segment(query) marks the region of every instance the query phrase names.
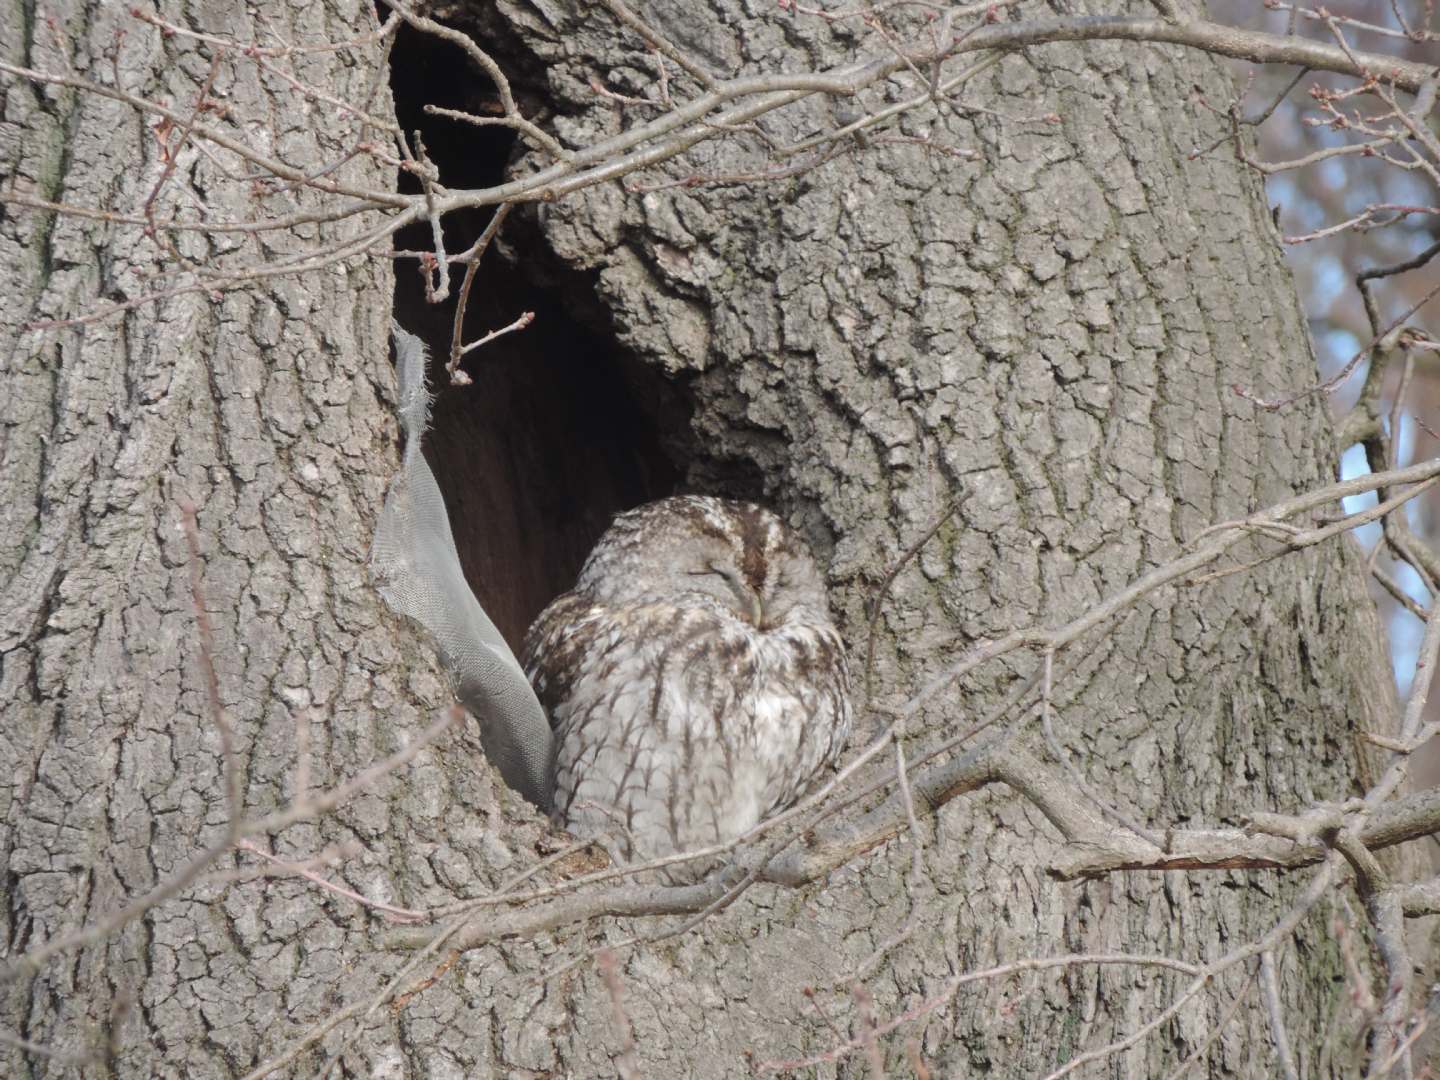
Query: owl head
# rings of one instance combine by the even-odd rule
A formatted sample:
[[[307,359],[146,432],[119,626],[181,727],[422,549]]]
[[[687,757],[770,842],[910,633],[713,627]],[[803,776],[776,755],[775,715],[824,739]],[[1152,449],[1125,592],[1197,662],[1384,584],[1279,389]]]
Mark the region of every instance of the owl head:
[[[595,547],[580,574],[576,590],[598,603],[616,606],[657,603],[700,606],[723,611],[761,631],[775,630],[793,622],[829,623],[830,619],[823,582],[813,559],[802,540],[773,513],[754,504],[708,496],[673,496],[619,515]]]

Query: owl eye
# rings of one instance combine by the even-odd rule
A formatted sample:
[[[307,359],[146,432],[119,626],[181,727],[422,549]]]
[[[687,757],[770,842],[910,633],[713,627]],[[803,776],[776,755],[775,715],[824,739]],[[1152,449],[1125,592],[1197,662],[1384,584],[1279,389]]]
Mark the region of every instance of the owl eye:
[[[703,577],[718,576],[727,581],[733,580],[735,576],[732,572],[724,568],[711,565],[704,569],[688,571],[687,576]]]

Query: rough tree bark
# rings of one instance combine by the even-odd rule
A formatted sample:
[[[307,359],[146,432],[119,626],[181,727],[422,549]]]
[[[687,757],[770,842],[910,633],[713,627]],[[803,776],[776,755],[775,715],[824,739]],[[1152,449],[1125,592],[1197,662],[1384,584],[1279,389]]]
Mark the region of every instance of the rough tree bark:
[[[1072,615],[1176,552],[1195,533],[1331,479],[1337,457],[1323,400],[1263,413],[1230,388],[1277,397],[1314,379],[1305,327],[1258,182],[1227,157],[1187,158],[1219,133],[1216,119],[1184,107],[1194,83],[1223,101],[1228,78],[1216,63],[1169,49],[1121,44],[1037,48],[985,74],[966,99],[1028,122],[974,110],[906,122],[979,156],[966,161],[883,140],[788,181],[630,193],[612,184],[537,210],[532,232],[561,264],[590,273],[611,333],[693,402],[690,483],[757,486],[815,545],[853,649],[863,649],[869,598],[891,563],[955,499],[959,512],[899,577],[880,621],[877,696],[900,701],[965,644]],[[422,640],[386,612],[364,577],[368,537],[396,456],[385,334],[391,275],[377,260],[211,299],[181,295],[103,322],[36,333],[18,327],[138,295],[167,258],[133,227],[23,213],[3,218],[4,342],[0,672],[5,947],[13,954],[135,899],[223,832],[226,811],[218,736],[206,712],[179,504],[197,505],[221,696],[236,734],[247,806],[280,807],[292,785],[298,727],[308,723],[316,784],[354,773],[422,728],[447,695]],[[923,884],[907,897],[908,838],[800,891],[760,886],[689,936],[625,955],[620,975],[642,1075],[740,1076],[748,1060],[813,1054],[836,1041],[802,991],[812,986],[848,1026],[854,968],[921,903],[922,923],[863,983],[885,1017],[963,968],[1061,951],[1162,951],[1200,962],[1268,926],[1296,885],[1265,873],[1135,874],[1061,885],[1042,872],[1055,834],[1022,800],[995,789],[950,803],[927,828]],[[1361,766],[1355,736],[1394,715],[1388,664],[1348,541],[1142,603],[1057,691],[1057,734],[1098,790],[1154,828],[1344,797]],[[115,1076],[242,1074],[400,966],[370,915],[294,879],[196,886],[103,942],[6,986],[5,1021],[27,1038],[72,1053],[109,1036]],[[532,979],[597,933],[569,927],[547,938],[469,951],[399,1010],[384,1009],[337,1043],[353,1076],[610,1075],[620,1039],[603,979],[589,966],[544,986]],[[417,907],[471,894],[532,860],[540,823],[479,761],[478,740],[465,731],[323,824],[290,830],[277,850],[302,856],[347,841],[359,849],[342,876],[369,895]],[[925,1025],[920,1051],[938,1075],[1031,1075],[1136,1027],[1163,1007],[1178,978],[1124,968],[1085,968],[966,990]],[[66,202],[131,211],[161,175],[151,130],[120,102],[7,83],[3,170]],[[587,83],[597,70],[630,92],[654,70],[631,36],[561,5],[498,4],[479,24],[556,109],[562,137],[584,139],[624,121]],[[744,3],[653,2],[646,12],[718,72],[802,70],[845,61],[859,31]],[[1324,919],[1312,919],[1279,971],[1301,1073],[1308,1076],[1340,986]],[[135,92],[188,100],[208,73],[180,44],[128,36],[118,63]],[[1102,1069],[1107,1075],[1158,1076],[1192,1049],[1217,1011],[1200,1007]],[[957,731],[992,705],[1034,658],[987,669],[925,711],[925,732]],[[256,77],[219,87],[231,105],[273,122],[291,160],[327,160],[305,125],[286,126],[282,89]],[[1269,1075],[1269,1033],[1261,1010],[1246,1008],[1226,1029],[1211,1075]],[[52,5],[77,68],[107,62],[117,9]],[[284,12],[292,40],[344,39],[370,26],[371,8],[329,0]],[[62,67],[55,40],[27,9],[0,33],[12,62]],[[172,5],[166,17],[243,40],[260,32],[240,7]],[[350,100],[365,96],[378,72],[317,53],[306,76]],[[721,174],[753,170],[758,155],[732,143],[701,148],[687,167]],[[831,106],[766,120],[776,136],[809,135]],[[7,1075],[59,1075],[46,1058],[0,1048]],[[203,197],[207,163],[187,149],[178,172]],[[272,256],[310,240],[271,233]]]
[[[376,514],[397,459],[388,327],[392,275],[385,261],[362,261],[212,299],[192,293],[76,328],[22,333],[27,321],[71,318],[155,289],[147,276],[174,264],[141,230],[68,217],[6,212],[3,224],[4,351],[0,659],[0,795],[5,947],[11,955],[120,908],[169,877],[223,832],[227,815],[217,730],[208,716],[180,506],[196,505],[219,688],[236,737],[247,807],[264,814],[293,795],[297,725],[308,726],[315,786],[352,775],[420,731],[449,696],[429,654],[371,590],[365,566]],[[116,1075],[231,1076],[327,1011],[338,980],[366,982],[364,926],[292,881],[272,888],[200,886],[94,947],[4,987],[6,1027],[67,1054],[113,1039]],[[291,854],[352,841],[368,852],[351,880],[383,897],[405,880],[472,882],[513,858],[494,838],[524,844],[525,828],[499,824],[501,802],[467,735],[442,758],[420,761],[403,784],[360,796],[323,830],[301,826]],[[56,201],[133,214],[163,174],[153,121],[118,101],[6,79],[3,172]],[[0,35],[9,62],[50,70],[109,71],[111,49],[125,91],[190,107],[210,65],[184,41],[145,32],[116,5],[55,5],[41,14],[9,8]],[[343,40],[374,29],[373,6],[340,2],[273,11],[259,24],[239,6],[164,5],[164,17],[227,38],[251,41],[277,31],[299,45]],[[318,165],[334,156],[346,133],[318,146],[287,85],[242,65],[219,72],[214,94],[268,131],[288,160]],[[196,219],[244,221],[266,212],[315,209],[325,198],[310,190],[252,202],[246,188],[224,184],[193,144],[183,147],[172,183],[190,190]],[[301,59],[306,78],[358,103],[379,83],[378,109],[389,110],[384,70],[318,52]],[[264,256],[278,259],[357,226],[348,222],[264,235]],[[60,1075],[61,1066],[5,1048],[4,1075]],[[244,242],[188,233],[187,258]],[[370,181],[393,189],[395,177],[375,170]]]

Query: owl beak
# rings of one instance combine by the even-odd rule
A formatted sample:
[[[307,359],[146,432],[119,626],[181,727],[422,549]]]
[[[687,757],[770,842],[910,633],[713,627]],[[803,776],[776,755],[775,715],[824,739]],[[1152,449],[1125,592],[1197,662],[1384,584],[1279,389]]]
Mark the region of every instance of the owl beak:
[[[750,590],[751,608],[751,612],[753,624],[758,628],[763,626],[764,614],[762,602],[758,591]]]

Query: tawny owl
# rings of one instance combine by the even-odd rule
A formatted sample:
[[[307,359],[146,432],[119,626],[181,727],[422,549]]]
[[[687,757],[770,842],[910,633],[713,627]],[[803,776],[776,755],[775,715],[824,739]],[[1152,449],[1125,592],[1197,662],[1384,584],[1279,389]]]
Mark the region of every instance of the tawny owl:
[[[627,858],[653,857],[731,840],[796,799],[843,747],[851,718],[845,649],[831,618],[821,577],[804,543],[776,515],[755,505],[705,496],[679,496],[621,514],[593,548],[574,588],[544,609],[527,634],[523,663],[555,733],[555,815],[579,836],[610,832]]]

